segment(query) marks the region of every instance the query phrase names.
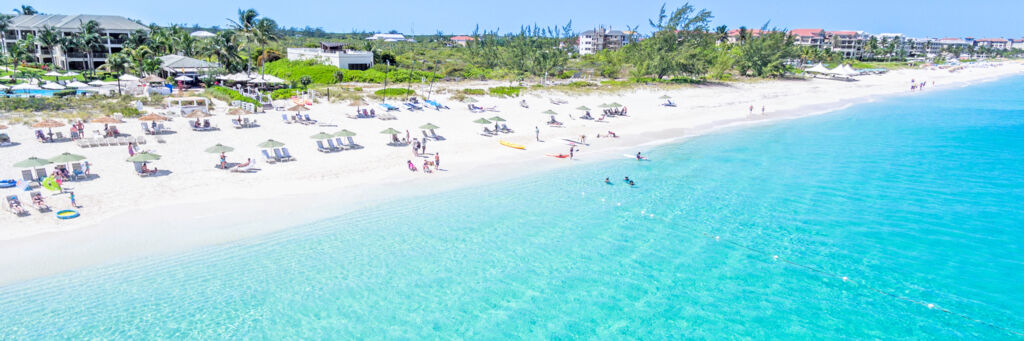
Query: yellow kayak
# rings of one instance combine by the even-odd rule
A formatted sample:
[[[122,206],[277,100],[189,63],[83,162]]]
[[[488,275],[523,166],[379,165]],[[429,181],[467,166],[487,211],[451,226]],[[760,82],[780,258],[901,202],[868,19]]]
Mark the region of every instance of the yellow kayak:
[[[509,142],[501,140],[500,139],[499,143],[504,146],[516,149],[524,150],[525,148],[525,146],[518,144],[516,144]]]

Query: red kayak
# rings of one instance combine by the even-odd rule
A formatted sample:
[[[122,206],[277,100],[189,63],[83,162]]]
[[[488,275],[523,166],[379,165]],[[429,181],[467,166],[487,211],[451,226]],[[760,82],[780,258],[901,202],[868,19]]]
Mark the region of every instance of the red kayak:
[[[547,156],[558,158],[567,158],[571,155],[567,154],[547,154]]]

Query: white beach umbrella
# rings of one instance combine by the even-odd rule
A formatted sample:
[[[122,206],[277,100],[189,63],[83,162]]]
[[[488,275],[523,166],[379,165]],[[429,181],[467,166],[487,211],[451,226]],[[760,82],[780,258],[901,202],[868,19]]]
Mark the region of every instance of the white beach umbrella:
[[[11,87],[12,90],[37,90],[41,89],[39,87],[29,83],[20,83],[22,84],[18,84]]]
[[[180,76],[176,77],[175,76],[174,80],[179,81],[189,81],[193,80],[193,78],[189,76],[183,75]]]
[[[197,31],[190,33],[191,34],[189,35],[195,38],[207,38],[214,37],[217,35],[216,34],[206,31]]]
[[[858,75],[860,72],[852,68],[849,64],[846,64],[842,66],[844,71],[848,73],[846,74],[853,75]]]
[[[810,68],[805,70],[805,72],[810,72],[817,73],[826,74],[830,72],[830,70],[821,63],[818,63],[818,64]]]
[[[63,76],[65,75],[56,71],[51,71],[44,74],[46,76],[52,76],[56,77]]]
[[[70,71],[66,73],[65,72],[64,76],[72,77],[74,76],[78,76],[79,74],[79,73],[72,71]]]
[[[100,80],[95,80],[88,83],[86,84],[93,86],[103,86],[107,85],[107,83]]]
[[[90,86],[89,84],[84,83],[77,81],[75,81],[65,85],[69,88],[86,88]]]
[[[0,84],[0,90],[7,89],[10,87]]]
[[[56,90],[61,90],[65,89],[65,87],[61,85],[56,83],[48,82],[42,86],[43,89]]]
[[[137,77],[129,74],[126,74],[119,77],[119,80],[124,81],[138,81],[141,79]]]

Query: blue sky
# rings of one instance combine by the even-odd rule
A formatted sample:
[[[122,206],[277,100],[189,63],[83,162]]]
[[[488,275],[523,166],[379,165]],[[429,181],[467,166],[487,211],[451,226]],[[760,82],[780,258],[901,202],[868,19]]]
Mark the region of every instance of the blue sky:
[[[234,1],[214,0],[133,1],[83,0],[23,1],[46,13],[116,14],[163,25],[177,23],[226,26],[226,18],[233,17],[240,6],[256,8],[261,14],[277,20],[282,26],[301,26],[323,27],[326,31],[347,32],[354,30],[377,31],[397,30],[403,33],[432,34],[440,30],[446,33],[470,33],[477,23],[484,29],[518,30],[520,25],[537,23],[542,26],[563,25],[571,19],[575,30],[580,31],[600,24],[620,29],[638,24],[643,32],[648,30],[647,19],[656,15],[663,1],[595,0],[516,0],[512,1],[424,0],[417,1],[259,0]],[[770,19],[773,26],[784,28],[823,28],[831,30],[862,30],[874,33],[898,32],[917,37],[969,36],[976,37],[1024,37],[1024,0],[983,0],[977,1],[925,0],[867,0],[845,1],[815,0],[693,0],[692,5],[712,11],[715,25],[759,27]],[[667,2],[670,9],[677,7],[685,2]]]

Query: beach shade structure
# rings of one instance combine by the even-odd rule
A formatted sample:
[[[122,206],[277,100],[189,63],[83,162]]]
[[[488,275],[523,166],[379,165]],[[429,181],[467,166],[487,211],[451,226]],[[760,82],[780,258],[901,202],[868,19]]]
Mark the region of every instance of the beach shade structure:
[[[79,161],[86,159],[86,157],[81,155],[74,154],[66,152],[49,159],[47,160],[53,163],[67,163]]]
[[[87,88],[91,85],[77,81],[75,81],[66,85],[66,87],[71,88],[79,89],[80,88]]]
[[[46,82],[42,87],[43,89],[54,90],[61,90],[65,89],[65,87],[59,84],[51,82]]]
[[[193,79],[192,77],[184,75],[180,75],[182,76],[175,77],[174,80],[177,81],[192,81]]]
[[[165,82],[165,79],[154,75],[148,75],[140,80],[141,82],[150,83],[161,83]]]
[[[232,115],[236,116],[250,114],[252,113],[240,107],[236,107],[231,109],[225,114],[228,115]]]
[[[165,121],[169,120],[168,118],[158,114],[154,113],[149,113],[138,118],[139,121]]]
[[[506,120],[499,116],[495,116],[488,119],[489,120],[493,122],[506,122]]]
[[[609,104],[608,103],[608,107],[613,108],[618,108],[624,106],[616,102],[614,102]]]
[[[0,130],[3,130],[8,129],[8,126],[1,124],[0,125]]]
[[[310,109],[304,105],[298,104],[286,109],[286,111],[293,111],[298,112],[305,111],[309,111]]]
[[[157,154],[148,152],[139,152],[125,160],[131,162],[147,162],[159,160],[161,156]]]
[[[492,123],[492,122],[482,117],[478,119],[473,121],[474,123],[483,124],[488,124]]]
[[[117,78],[121,81],[126,81],[128,82],[137,81],[141,80],[137,77],[129,74],[124,74]]]
[[[23,168],[29,168],[40,167],[48,165],[52,163],[51,161],[33,156],[27,159],[13,164],[14,167]]]
[[[103,86],[107,85],[107,83],[100,80],[95,80],[88,83],[87,84],[91,86],[97,86],[95,87]]]
[[[472,97],[467,97],[461,102],[468,103],[476,103],[479,101]]]
[[[33,84],[27,83],[22,83],[14,85],[10,88],[13,90],[37,90],[42,89],[37,86]]]
[[[45,72],[44,76],[50,76],[57,77],[58,81],[60,76],[64,76],[65,75],[56,71],[51,71],[46,73]]]
[[[581,107],[577,107],[576,110],[584,111],[588,111],[592,110],[591,108],[584,106],[579,106]]]
[[[348,106],[357,107],[357,111],[360,107],[365,106],[368,104],[361,98],[356,98],[358,99],[351,100]]]
[[[232,147],[223,145],[219,143],[217,144],[206,149],[205,148],[205,152],[210,153],[223,153],[230,152],[234,150]]]
[[[326,132],[320,132],[309,137],[312,139],[319,140],[325,140],[334,137],[334,135],[325,133]]]
[[[440,127],[435,125],[431,123],[427,123],[419,127],[420,129],[425,130],[430,130],[439,129]]]
[[[64,123],[50,119],[47,119],[36,123],[32,125],[32,127],[37,128],[50,128],[61,127],[65,125]]]
[[[353,132],[346,129],[344,129],[334,133],[334,136],[341,137],[352,137],[357,135]]]
[[[556,116],[554,115],[558,115],[558,113],[553,111],[553,110],[548,109],[550,110],[543,111],[542,114]]]
[[[79,76],[80,74],[76,72],[72,71],[69,71],[65,73],[64,76],[69,77]]]
[[[276,148],[283,147],[285,144],[281,142],[271,139],[267,139],[269,140],[259,143],[257,146],[261,148]]]
[[[659,97],[659,99],[663,99],[668,100],[666,99],[671,99],[672,97],[668,95],[663,95]]]
[[[397,135],[401,133],[401,132],[392,128],[388,128],[380,132],[381,134],[392,135]]]
[[[826,74],[830,73],[830,70],[821,63],[818,63],[812,67],[805,70],[805,72],[814,73]]]
[[[101,117],[95,118],[89,121],[91,123],[112,124],[119,124],[124,122],[122,120],[109,116],[103,116]]]

